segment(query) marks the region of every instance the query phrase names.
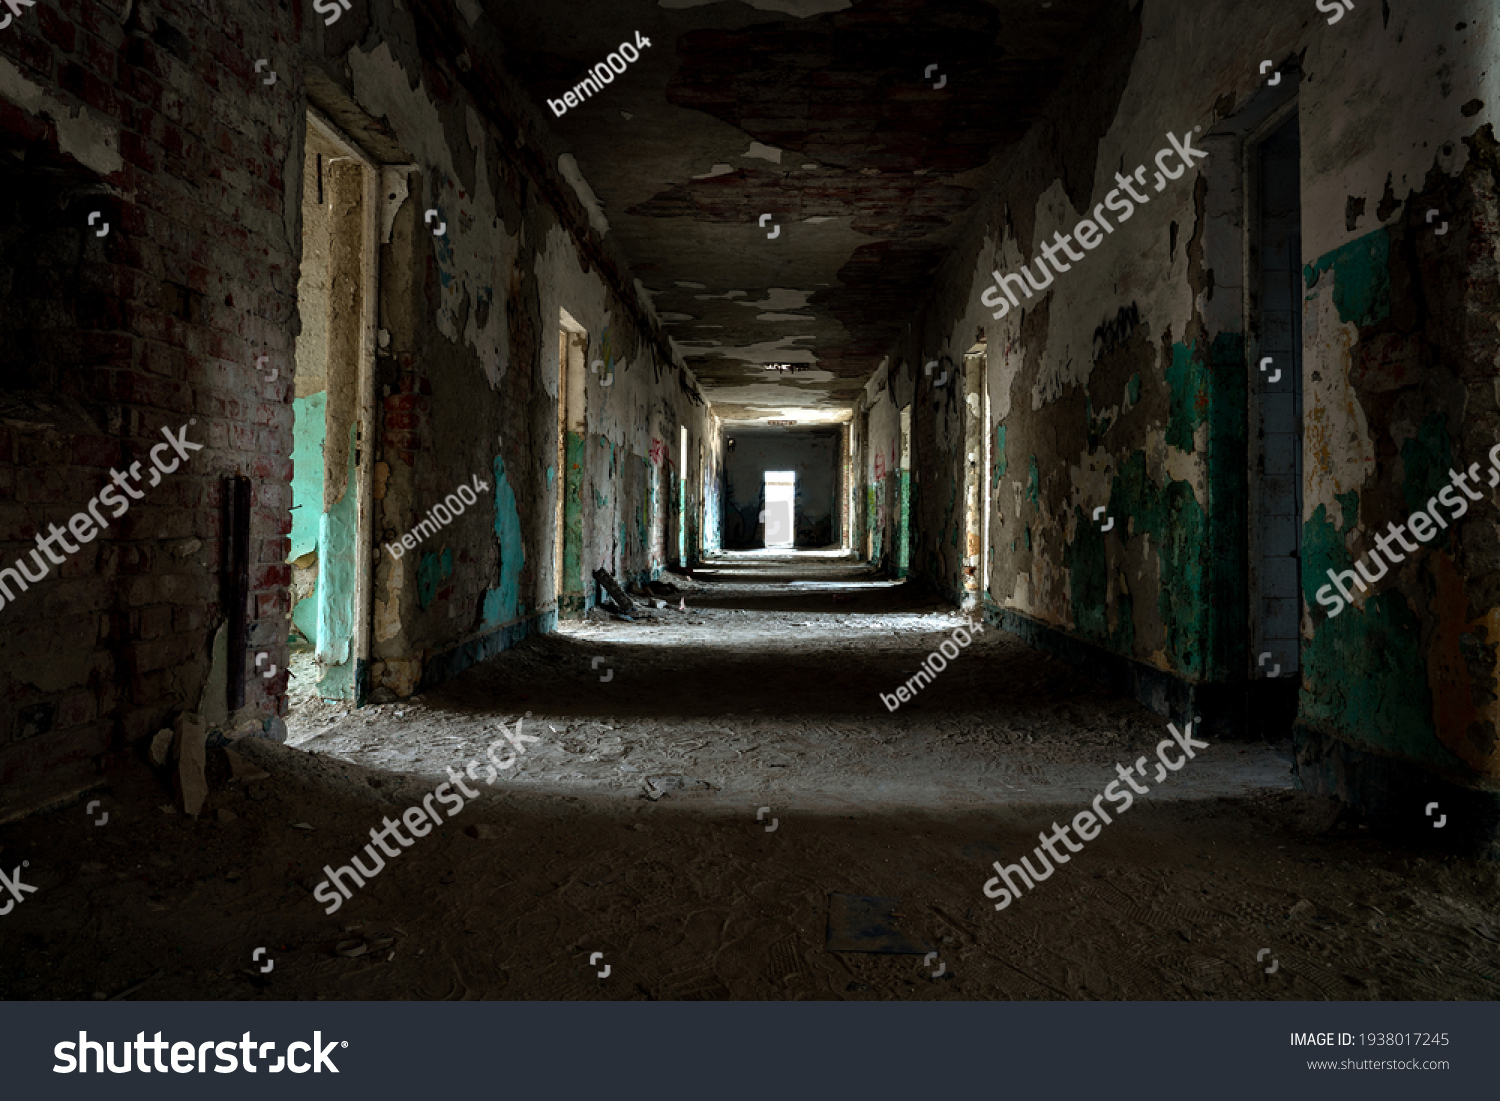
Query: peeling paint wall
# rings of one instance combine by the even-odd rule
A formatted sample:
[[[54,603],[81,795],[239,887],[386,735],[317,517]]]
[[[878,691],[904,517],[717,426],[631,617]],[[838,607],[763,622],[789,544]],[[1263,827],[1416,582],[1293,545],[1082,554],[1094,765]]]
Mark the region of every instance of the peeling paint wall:
[[[406,179],[410,190],[385,216],[376,399],[383,406],[377,457],[387,470],[374,524],[380,541],[397,542],[455,490],[476,478],[489,484],[479,500],[398,559],[383,553],[378,567],[371,685],[406,694],[587,607],[597,598],[591,572],[601,567],[625,581],[655,577],[677,553],[681,482],[702,481],[698,448],[689,448],[689,471],[678,471],[677,440],[684,424],[695,442],[706,437],[707,413],[690,375],[670,358],[636,289],[612,273],[607,229],[580,204],[567,181],[570,160],[538,124],[534,106],[492,71],[481,85],[462,87],[453,69],[413,54],[404,15],[384,12],[387,25],[344,54],[351,80],[342,90],[353,108],[383,122],[386,134],[417,166]],[[558,468],[558,403],[570,389],[562,468]],[[559,364],[563,312],[569,319],[576,354]],[[478,50],[494,29],[482,18],[464,32]],[[563,529],[561,607],[556,572],[559,510]]]
[[[1488,3],[1391,1],[1330,26],[1301,5],[1139,5],[1122,13],[1056,100],[999,171],[996,190],[967,241],[949,257],[907,339],[889,350],[889,391],[915,394],[912,570],[953,596],[962,590],[962,456],[981,441],[964,439],[951,379],[946,393],[919,364],[952,365],[977,344],[987,349],[989,548],[982,581],[991,614],[1085,641],[1188,692],[1248,686],[1258,675],[1250,638],[1249,475],[1256,448],[1246,414],[1259,335],[1242,274],[1248,218],[1240,185],[1255,112],[1270,119],[1264,80],[1243,65],[1244,43],[1256,43],[1255,56],[1302,59],[1294,108],[1300,121],[1306,300],[1303,310],[1303,672],[1299,723],[1304,781],[1348,793],[1356,789],[1332,745],[1412,763],[1465,783],[1500,775],[1495,733],[1500,549],[1494,536],[1495,501],[1488,499],[1355,606],[1331,621],[1313,599],[1329,568],[1346,569],[1388,522],[1402,520],[1446,482],[1448,468],[1482,462],[1500,435],[1496,390],[1495,232],[1500,151],[1493,136],[1498,15]],[[980,298],[995,285],[990,272],[1040,271],[1043,245],[1098,213],[1121,173],[1152,163],[1171,135],[1189,134],[1210,159],[1146,194],[1126,221],[1117,210],[1101,244],[997,321]],[[890,398],[871,387],[862,409],[869,427],[863,463],[870,555],[888,558]],[[1437,210],[1450,229],[1438,236],[1427,211]]]

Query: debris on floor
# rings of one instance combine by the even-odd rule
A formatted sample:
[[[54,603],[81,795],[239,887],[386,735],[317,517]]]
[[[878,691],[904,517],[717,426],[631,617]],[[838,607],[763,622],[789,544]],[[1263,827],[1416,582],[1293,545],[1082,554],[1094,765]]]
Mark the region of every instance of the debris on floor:
[[[593,578],[609,595],[612,606],[609,610],[622,615],[630,615],[635,609],[633,602],[610,573],[601,567],[593,572]]]

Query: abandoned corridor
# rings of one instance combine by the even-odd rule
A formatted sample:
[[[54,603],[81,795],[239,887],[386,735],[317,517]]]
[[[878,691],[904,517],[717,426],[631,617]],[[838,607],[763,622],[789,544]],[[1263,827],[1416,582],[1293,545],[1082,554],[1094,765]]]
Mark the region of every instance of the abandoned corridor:
[[[170,963],[149,989],[153,999],[308,998],[1332,999],[1494,997],[1500,946],[1470,933],[1499,902],[1493,876],[1391,847],[1352,827],[1334,827],[1338,809],[1294,794],[1285,749],[1219,743],[1133,806],[1065,866],[997,916],[979,889],[994,859],[1014,860],[1054,823],[1071,819],[1114,775],[1114,763],[1153,753],[1162,724],[1140,704],[1080,684],[1071,668],[996,630],[974,640],[909,709],[890,714],[878,699],[965,622],[942,603],[878,578],[846,556],[729,555],[684,587],[683,602],[632,624],[608,619],[532,639],[418,697],[352,711],[312,707],[292,728],[293,748],[247,739],[237,749],[264,776],[235,784],[217,775],[207,815],[233,814],[195,838],[155,807],[140,776],[113,793],[119,831],[35,819],[8,830],[7,852],[50,852],[75,869],[8,919],[29,952],[8,959],[0,983],[17,998],[114,992]],[[477,803],[404,853],[330,917],[308,899],[325,866],[346,863],[375,823],[421,801],[453,768],[475,760],[519,717],[534,741],[500,777],[476,769]],[[914,955],[831,951],[826,940],[830,894],[900,898],[901,931],[941,950],[947,976],[933,980]],[[227,944],[273,943],[277,968],[268,976],[227,961]],[[575,957],[605,949],[611,978],[601,984]],[[1274,944],[1280,967],[1267,976],[1255,953]]]

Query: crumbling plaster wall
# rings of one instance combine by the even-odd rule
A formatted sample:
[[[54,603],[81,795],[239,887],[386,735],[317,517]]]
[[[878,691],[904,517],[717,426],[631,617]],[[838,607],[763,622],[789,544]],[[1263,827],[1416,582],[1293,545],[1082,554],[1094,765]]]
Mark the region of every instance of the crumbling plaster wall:
[[[7,427],[0,437],[1,561],[8,566],[52,524],[67,525],[119,472],[141,463],[145,480],[130,508],[90,535],[55,571],[7,604],[0,686],[0,815],[76,789],[129,744],[170,724],[175,713],[201,710],[216,732],[274,732],[285,687],[292,384],[285,369],[275,381],[255,368],[258,354],[289,365],[294,337],[298,176],[287,175],[303,144],[299,73],[283,70],[275,96],[253,74],[254,60],[299,37],[298,15],[288,8],[235,9],[170,0],[60,0],[15,10],[0,38],[0,188],[21,218],[0,217],[6,314],[0,324]],[[246,650],[226,650],[222,590],[224,478],[233,474],[253,481]],[[202,446],[150,486],[150,453],[166,429]],[[245,708],[229,716],[224,688],[232,667],[247,674]],[[267,680],[251,671],[258,650],[282,671]]]
[[[893,373],[888,364],[879,368],[867,385],[861,399],[861,415],[864,426],[861,454],[856,456],[856,470],[861,472],[863,528],[857,530],[855,549],[882,573],[893,576],[897,573],[900,507],[901,463],[900,415],[897,395],[893,391],[894,384],[904,377],[899,370]]]
[[[1424,778],[1436,776],[1465,788],[1500,780],[1496,685],[1500,672],[1500,545],[1489,455],[1500,437],[1496,382],[1500,357],[1496,248],[1500,153],[1494,137],[1500,17],[1492,3],[1393,4],[1388,26],[1361,23],[1336,55],[1323,42],[1309,51],[1308,68],[1321,77],[1319,95],[1303,97],[1305,307],[1303,550],[1303,679],[1298,732],[1299,774],[1311,786],[1421,825],[1424,799],[1444,797]],[[1391,522],[1402,523],[1474,462],[1480,496],[1463,515],[1332,618],[1316,596],[1329,577],[1367,555]],[[1482,800],[1459,814],[1453,844],[1492,845],[1496,808]],[[1392,71],[1414,74],[1399,87],[1386,76]]]
[[[563,152],[549,147],[533,108],[495,73],[486,110],[501,106],[509,131],[482,111],[443,60],[416,56],[405,15],[385,11],[342,57],[351,103],[380,124],[415,164],[406,194],[385,217],[390,240],[382,246],[378,401],[382,402],[376,528],[380,541],[397,541],[458,486],[489,483],[478,504],[398,558],[383,551],[378,562],[370,686],[406,695],[556,622],[555,515],[568,472],[557,468],[558,338],[562,309],[588,333],[581,435],[569,441],[568,457],[581,459],[576,486],[581,507],[579,568],[585,577],[599,566],[628,579],[655,576],[667,561],[668,513],[677,460],[669,446],[684,423],[695,440],[704,435],[706,407],[691,400],[692,376],[663,357],[647,305],[590,259],[608,244],[580,207],[558,203],[561,174],[537,180],[534,163],[563,164]],[[485,46],[482,19],[470,39],[470,57]],[[587,604],[594,598],[592,581],[581,584]],[[581,245],[593,233],[593,253]]]
[[[1302,197],[1307,294],[1304,351],[1304,673],[1301,704],[1305,778],[1350,794],[1349,770],[1331,763],[1334,743],[1420,762],[1455,778],[1495,777],[1495,539],[1491,501],[1359,607],[1330,622],[1312,600],[1329,567],[1346,568],[1389,519],[1401,520],[1458,466],[1484,459],[1500,432],[1495,406],[1494,203],[1497,156],[1492,131],[1496,14],[1491,4],[1393,2],[1360,8],[1331,27],[1310,4],[1141,5],[1100,38],[1109,43],[1006,160],[995,198],[934,282],[934,295],[890,359],[913,364],[960,355],[978,339],[988,350],[992,506],[986,582],[992,607],[1095,644],[1188,683],[1247,679],[1254,669],[1231,605],[1244,602],[1245,408],[1250,385],[1242,274],[1222,263],[1241,228],[1223,182],[1239,170],[1210,162],[1157,192],[1050,288],[997,321],[981,300],[995,271],[1014,272],[1103,201],[1117,172],[1148,165],[1169,138],[1201,128],[1195,144],[1232,161],[1236,143],[1210,136],[1262,87],[1254,60],[1301,58]],[[917,402],[916,463],[924,473],[913,528],[941,533],[914,549],[914,568],[957,590],[956,562],[942,553],[962,519],[927,473],[957,482],[948,407]],[[1441,237],[1425,217],[1434,208],[1452,227]]]

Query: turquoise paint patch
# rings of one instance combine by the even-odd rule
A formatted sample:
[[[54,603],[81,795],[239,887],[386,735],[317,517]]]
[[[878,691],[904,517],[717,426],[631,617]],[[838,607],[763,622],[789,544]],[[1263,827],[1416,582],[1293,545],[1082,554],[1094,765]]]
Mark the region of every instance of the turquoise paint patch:
[[[491,627],[502,622],[504,611],[502,604],[502,592],[498,589],[489,589],[484,595],[482,605],[482,613],[485,626]]]
[[[317,612],[318,604],[316,583],[310,595],[297,602],[293,609],[291,619],[294,628],[311,643],[315,643],[317,635]]]
[[[1210,378],[1202,359],[1194,347],[1180,343],[1173,343],[1171,350],[1171,361],[1164,374],[1169,388],[1169,414],[1165,439],[1168,444],[1186,452],[1194,451],[1194,435],[1196,428],[1206,420],[1208,412]]]
[[[1076,508],[1075,538],[1064,551],[1063,566],[1069,571],[1072,604],[1076,629],[1082,637],[1128,655],[1132,653],[1134,644],[1133,604],[1128,593],[1116,594],[1116,629],[1112,634],[1108,627],[1109,610],[1107,536],[1096,522],[1085,516],[1083,509]]]
[[[1363,610],[1345,607],[1333,618],[1326,615],[1328,606],[1316,603],[1316,592],[1331,583],[1328,572],[1342,573],[1354,567],[1342,534],[1332,525],[1322,504],[1303,527],[1303,597],[1313,611],[1314,637],[1302,647],[1304,682],[1316,688],[1302,693],[1299,711],[1303,721],[1334,731],[1353,742],[1444,769],[1467,767],[1438,740],[1432,717],[1433,704],[1421,648],[1412,643],[1421,636],[1422,625],[1399,592],[1377,591],[1366,599]]]
[[[1342,521],[1339,530],[1344,531],[1350,530],[1358,521],[1359,507],[1357,490],[1351,490],[1343,494],[1339,495],[1335,498],[1340,505]]]
[[[1127,383],[1125,394],[1127,407],[1135,404],[1139,401],[1141,384],[1141,378],[1139,373],[1133,375]]]
[[[493,460],[495,513],[494,532],[500,546],[500,585],[486,593],[484,604],[485,626],[491,628],[515,619],[519,614],[519,579],[526,560],[516,497],[507,480],[503,458],[497,455]]]
[[[1325,272],[1333,271],[1333,300],[1341,321],[1365,327],[1377,324],[1387,318],[1391,311],[1389,249],[1389,232],[1383,228],[1329,252],[1303,270],[1308,291],[1316,286]]]
[[[998,423],[995,430],[995,452],[997,460],[993,475],[992,488],[998,488],[1000,480],[1005,474],[1007,470],[1007,461],[1005,449],[1006,441],[1006,426]]]
[[[440,553],[428,551],[422,553],[417,572],[418,600],[420,608],[425,611],[435,601],[441,582],[451,576],[453,557],[451,549],[446,548]]]
[[[1210,574],[1203,551],[1206,521],[1189,482],[1172,480],[1164,489],[1154,484],[1147,473],[1144,453],[1138,451],[1130,455],[1113,481],[1108,506],[1111,515],[1130,517],[1132,535],[1150,534],[1159,551],[1159,582],[1158,613],[1166,633],[1168,647],[1178,673],[1197,676],[1203,674],[1206,625],[1210,601]],[[1073,558],[1072,587],[1074,592],[1096,592],[1105,567],[1101,547],[1093,557],[1076,552]],[[1091,613],[1101,641],[1107,638],[1102,615]],[[1124,642],[1126,628],[1117,621],[1116,639]],[[1075,602],[1075,619],[1086,614]],[[1133,626],[1127,636],[1133,640]]]
[[[325,671],[318,688],[326,698],[352,698],[354,694],[352,648],[356,560],[357,505],[355,458],[355,426],[349,428],[347,475],[344,494],[332,509],[319,517],[319,572],[316,653]]]
[[[1029,459],[1029,467],[1028,484],[1025,493],[1026,499],[1039,507],[1039,489],[1040,483],[1039,468],[1036,456],[1032,455]]]
[[[338,665],[348,660],[353,626],[354,552],[356,498],[353,479],[354,429],[350,428],[350,477],[343,497],[332,509],[319,517],[318,655],[326,665]]]
[[[552,486],[554,481],[556,472],[554,467],[550,465],[546,468],[545,476],[547,484],[549,488]]]
[[[1450,468],[1457,468],[1451,460],[1452,448],[1446,425],[1446,418],[1441,413],[1431,413],[1423,420],[1416,437],[1405,441],[1401,449],[1403,468],[1402,490],[1408,514],[1426,510],[1427,505],[1443,488],[1451,483]],[[1451,529],[1440,529],[1433,541],[1438,545],[1448,545]],[[1450,510],[1442,508],[1440,515],[1447,521]]]
[[[324,447],[326,432],[326,391],[293,400],[292,502],[289,562],[318,548],[320,517],[323,505],[324,483]]]

